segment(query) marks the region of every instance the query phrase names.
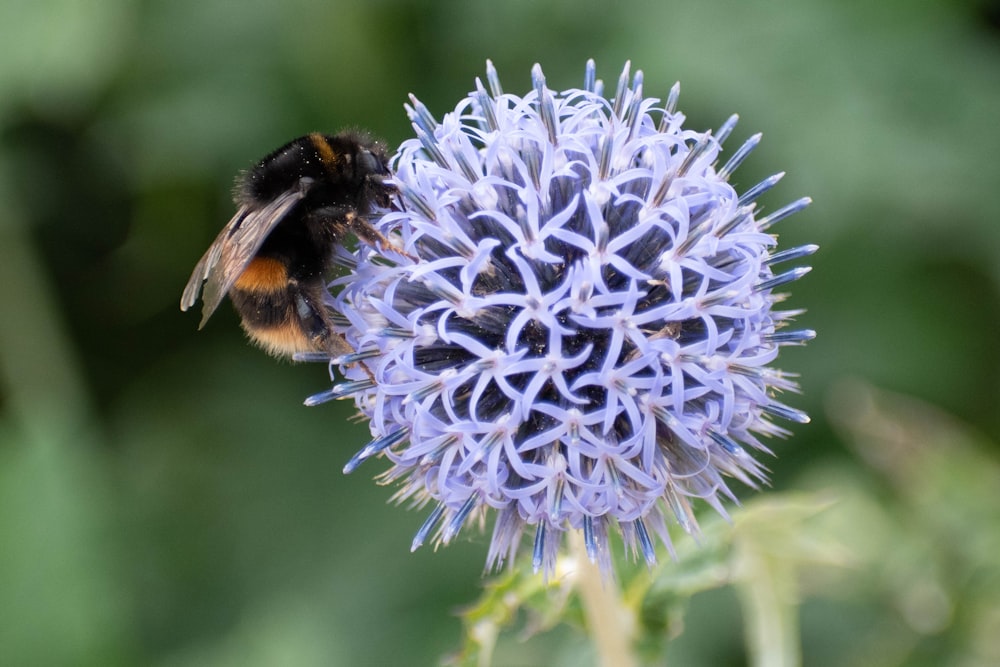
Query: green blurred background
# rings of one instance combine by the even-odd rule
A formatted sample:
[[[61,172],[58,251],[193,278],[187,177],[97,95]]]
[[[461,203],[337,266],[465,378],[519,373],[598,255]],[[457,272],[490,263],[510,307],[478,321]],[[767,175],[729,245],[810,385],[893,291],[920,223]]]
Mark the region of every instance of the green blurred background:
[[[581,85],[586,58],[596,58],[600,78],[613,83],[626,59],[645,72],[646,93],[663,97],[676,79],[683,83],[680,107],[696,130],[716,127],[733,111],[742,115],[730,148],[758,130],[766,139],[735,178],[743,188],[778,170],[788,175],[763,203],[770,209],[807,194],[815,205],[779,226],[783,246],[819,242],[813,273],[795,286],[791,306],[809,308],[801,323],[820,332],[814,344],[784,353],[781,367],[802,374],[803,396],[790,401],[815,417],[789,441],[775,443],[774,492],[820,489],[835,501],[816,529],[852,554],[845,564],[803,570],[802,651],[808,665],[985,665],[1000,657],[998,500],[1000,325],[1000,7],[992,0],[605,2],[344,2],[183,0],[6,0],[0,7],[0,555],[0,665],[431,665],[460,643],[459,607],[477,597],[488,540],[472,532],[445,550],[408,551],[423,515],[386,504],[391,492],[370,480],[385,464],[374,460],[350,477],[339,471],[367,434],[343,403],[306,410],[301,400],[328,385],[324,367],[277,362],[245,344],[234,315],[225,307],[198,333],[198,315],[177,310],[190,269],[233,210],[229,194],[234,175],[273,147],[309,131],[362,125],[395,146],[411,132],[402,105],[412,91],[439,117],[466,94],[490,57],[510,93],[529,90],[531,65],[539,61],[555,90]],[[725,588],[694,597],[672,665],[742,665],[746,661],[737,596]],[[525,641],[509,637],[497,653],[497,665],[588,664],[592,657],[570,628]]]

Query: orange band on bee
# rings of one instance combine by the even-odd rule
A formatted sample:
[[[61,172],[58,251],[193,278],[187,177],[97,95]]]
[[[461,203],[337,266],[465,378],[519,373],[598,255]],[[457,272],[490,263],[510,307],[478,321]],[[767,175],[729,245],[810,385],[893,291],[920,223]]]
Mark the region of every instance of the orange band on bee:
[[[257,256],[251,261],[233,285],[237,289],[252,292],[258,291],[273,292],[287,289],[288,277],[287,268],[283,263],[274,258]]]
[[[310,139],[318,154],[323,164],[329,169],[334,168],[339,159],[337,155],[331,147],[329,142],[322,134],[316,133],[311,133]]]

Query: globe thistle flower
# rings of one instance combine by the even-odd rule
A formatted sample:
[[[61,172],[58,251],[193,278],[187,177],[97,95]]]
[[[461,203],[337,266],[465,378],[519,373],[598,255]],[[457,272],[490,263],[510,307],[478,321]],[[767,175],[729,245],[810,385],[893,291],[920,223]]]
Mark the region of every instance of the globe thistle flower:
[[[729,182],[734,171],[761,140],[756,134],[722,162],[722,144],[737,123],[734,115],[716,133],[688,130],[675,107],[679,89],[675,84],[664,104],[643,95],[643,74],[623,70],[613,97],[606,98],[590,61],[583,89],[553,92],[536,64],[532,90],[522,97],[503,92],[495,69],[440,122],[415,97],[407,108],[416,135],[399,148],[392,165],[403,206],[378,221],[381,231],[400,240],[400,249],[363,247],[340,258],[352,271],[337,284],[336,308],[344,317],[342,331],[357,353],[334,360],[348,379],[306,402],[351,396],[369,422],[373,439],[349,461],[346,473],[378,454],[392,463],[381,480],[400,486],[396,497],[430,509],[413,542],[414,550],[430,538],[448,544],[466,524],[494,517],[487,566],[497,567],[515,556],[526,530],[533,539],[533,567],[551,572],[564,531],[581,530],[589,558],[609,569],[608,534],[617,528],[632,551],[655,563],[654,534],[671,549],[666,520],[672,515],[689,534],[698,530],[691,503],[699,498],[724,515],[723,497],[735,501],[727,477],[755,488],[766,473],[749,451],[767,451],[760,437],[788,434],[777,420],[805,423],[808,416],[782,402],[777,395],[797,387],[792,378],[771,366],[781,347],[812,339],[814,332],[784,328],[797,312],[775,310],[784,296],[775,291],[810,270],[776,266],[814,253],[812,244],[778,252],[770,226],[809,204],[803,198],[762,217],[755,201],[781,179],[780,173],[740,193]]]

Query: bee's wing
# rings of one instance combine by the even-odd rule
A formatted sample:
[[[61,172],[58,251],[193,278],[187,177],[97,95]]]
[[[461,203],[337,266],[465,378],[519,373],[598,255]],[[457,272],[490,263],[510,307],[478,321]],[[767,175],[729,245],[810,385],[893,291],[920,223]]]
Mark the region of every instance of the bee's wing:
[[[196,265],[182,295],[180,306],[182,311],[186,311],[195,304],[201,292],[202,284],[207,278],[210,272],[217,264],[225,241],[228,237],[232,228],[246,213],[245,209],[241,208],[230,222],[226,225],[201,258]]]
[[[242,206],[223,229],[196,265],[182,295],[180,306],[182,311],[189,309],[202,293],[203,303],[202,318],[199,328],[203,327],[214,311],[253,258],[266,238],[273,229],[304,196],[302,190],[292,190],[284,193],[263,207],[257,208]]]

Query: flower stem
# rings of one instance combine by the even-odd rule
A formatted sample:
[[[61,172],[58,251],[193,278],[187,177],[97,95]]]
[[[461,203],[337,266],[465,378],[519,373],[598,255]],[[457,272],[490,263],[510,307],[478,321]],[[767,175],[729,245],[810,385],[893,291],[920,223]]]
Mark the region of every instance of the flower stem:
[[[743,553],[742,558],[742,568],[753,574],[735,585],[746,620],[745,629],[750,656],[750,664],[755,667],[798,667],[802,664],[799,644],[798,609],[796,602],[798,596],[797,579],[798,574],[794,566],[786,561],[755,554]]]
[[[634,644],[637,622],[634,611],[628,608],[623,602],[617,582],[610,577],[604,577],[597,565],[591,562],[587,555],[582,533],[578,531],[571,531],[569,537],[572,552],[576,560],[576,587],[583,609],[586,625],[598,656],[598,664],[602,667],[635,667],[639,664],[634,653]]]

